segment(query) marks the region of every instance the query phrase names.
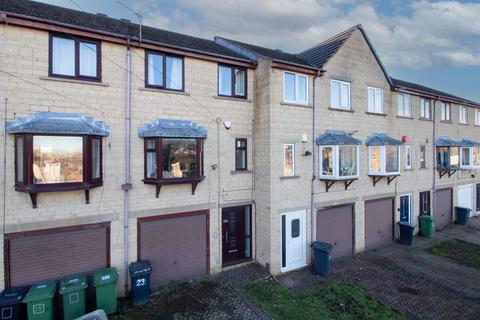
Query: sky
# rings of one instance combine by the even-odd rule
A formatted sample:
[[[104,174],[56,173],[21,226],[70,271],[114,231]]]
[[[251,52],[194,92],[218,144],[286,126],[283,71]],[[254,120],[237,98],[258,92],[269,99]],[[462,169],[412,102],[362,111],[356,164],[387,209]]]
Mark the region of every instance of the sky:
[[[400,79],[414,82],[479,102],[480,96],[480,0],[458,1],[395,0],[192,0],[120,0],[123,4],[142,15],[144,25],[211,39],[216,35],[294,53],[300,52],[354,25],[361,23],[391,76]],[[112,17],[129,19],[133,22],[138,22],[136,15],[114,0],[39,0],[43,2],[79,10],[78,5],[85,11],[95,13],[100,12]]]

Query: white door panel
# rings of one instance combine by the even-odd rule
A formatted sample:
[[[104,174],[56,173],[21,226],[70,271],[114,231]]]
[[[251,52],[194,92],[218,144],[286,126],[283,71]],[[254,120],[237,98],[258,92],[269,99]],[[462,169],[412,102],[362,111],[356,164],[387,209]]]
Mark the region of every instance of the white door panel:
[[[457,199],[458,206],[467,208],[472,209],[473,209],[473,185],[464,185],[458,187],[458,201]]]
[[[282,215],[282,268],[282,272],[291,270],[302,267],[306,265],[306,211],[296,211]]]

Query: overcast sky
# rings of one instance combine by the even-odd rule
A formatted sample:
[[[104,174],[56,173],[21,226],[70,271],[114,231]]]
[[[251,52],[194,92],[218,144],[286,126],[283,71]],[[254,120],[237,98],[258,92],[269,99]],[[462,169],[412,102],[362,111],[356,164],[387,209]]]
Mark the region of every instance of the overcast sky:
[[[156,27],[211,39],[217,35],[295,53],[302,51],[345,29],[359,23],[363,25],[391,76],[429,86],[480,102],[480,0],[460,1],[359,0],[139,0],[120,0],[126,5],[143,15],[144,24]],[[78,9],[73,2],[91,13],[101,12],[110,16],[138,21],[134,14],[123,7],[115,0],[40,0],[47,3]]]

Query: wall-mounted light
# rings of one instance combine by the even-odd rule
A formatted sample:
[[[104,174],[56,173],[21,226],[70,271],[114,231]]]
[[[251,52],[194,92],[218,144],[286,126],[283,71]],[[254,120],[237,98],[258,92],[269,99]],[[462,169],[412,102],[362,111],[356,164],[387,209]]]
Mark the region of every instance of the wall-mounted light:
[[[303,143],[307,143],[308,142],[308,138],[307,134],[302,134],[301,142]]]
[[[228,131],[231,127],[232,125],[232,122],[230,121],[224,121],[224,126]]]

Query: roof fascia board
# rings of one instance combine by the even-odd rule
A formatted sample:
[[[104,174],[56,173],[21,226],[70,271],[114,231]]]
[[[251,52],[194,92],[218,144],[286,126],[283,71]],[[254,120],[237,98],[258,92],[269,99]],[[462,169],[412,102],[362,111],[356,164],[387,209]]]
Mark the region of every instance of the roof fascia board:
[[[106,32],[78,26],[17,14],[7,12],[6,21],[1,21],[2,24],[8,23],[8,24],[56,32],[63,32],[79,36],[87,37],[124,45],[129,37],[124,35]],[[204,60],[220,62],[226,62],[237,65],[246,67],[255,68],[255,64],[246,59],[232,57],[181,47],[143,39],[141,43],[135,37],[131,39],[131,45],[136,47],[152,49],[167,52],[181,54],[190,57]]]
[[[271,67],[274,68],[287,70],[296,72],[309,74],[312,75],[316,75],[319,73],[319,69],[315,68],[311,68],[304,66],[275,59],[269,59],[273,62],[272,63]]]
[[[399,92],[415,95],[421,97],[429,98],[451,103],[468,106],[476,108],[480,108],[480,105],[469,103],[468,102],[439,95],[434,95],[434,94],[419,90],[417,90],[397,85],[393,89],[394,91]]]

